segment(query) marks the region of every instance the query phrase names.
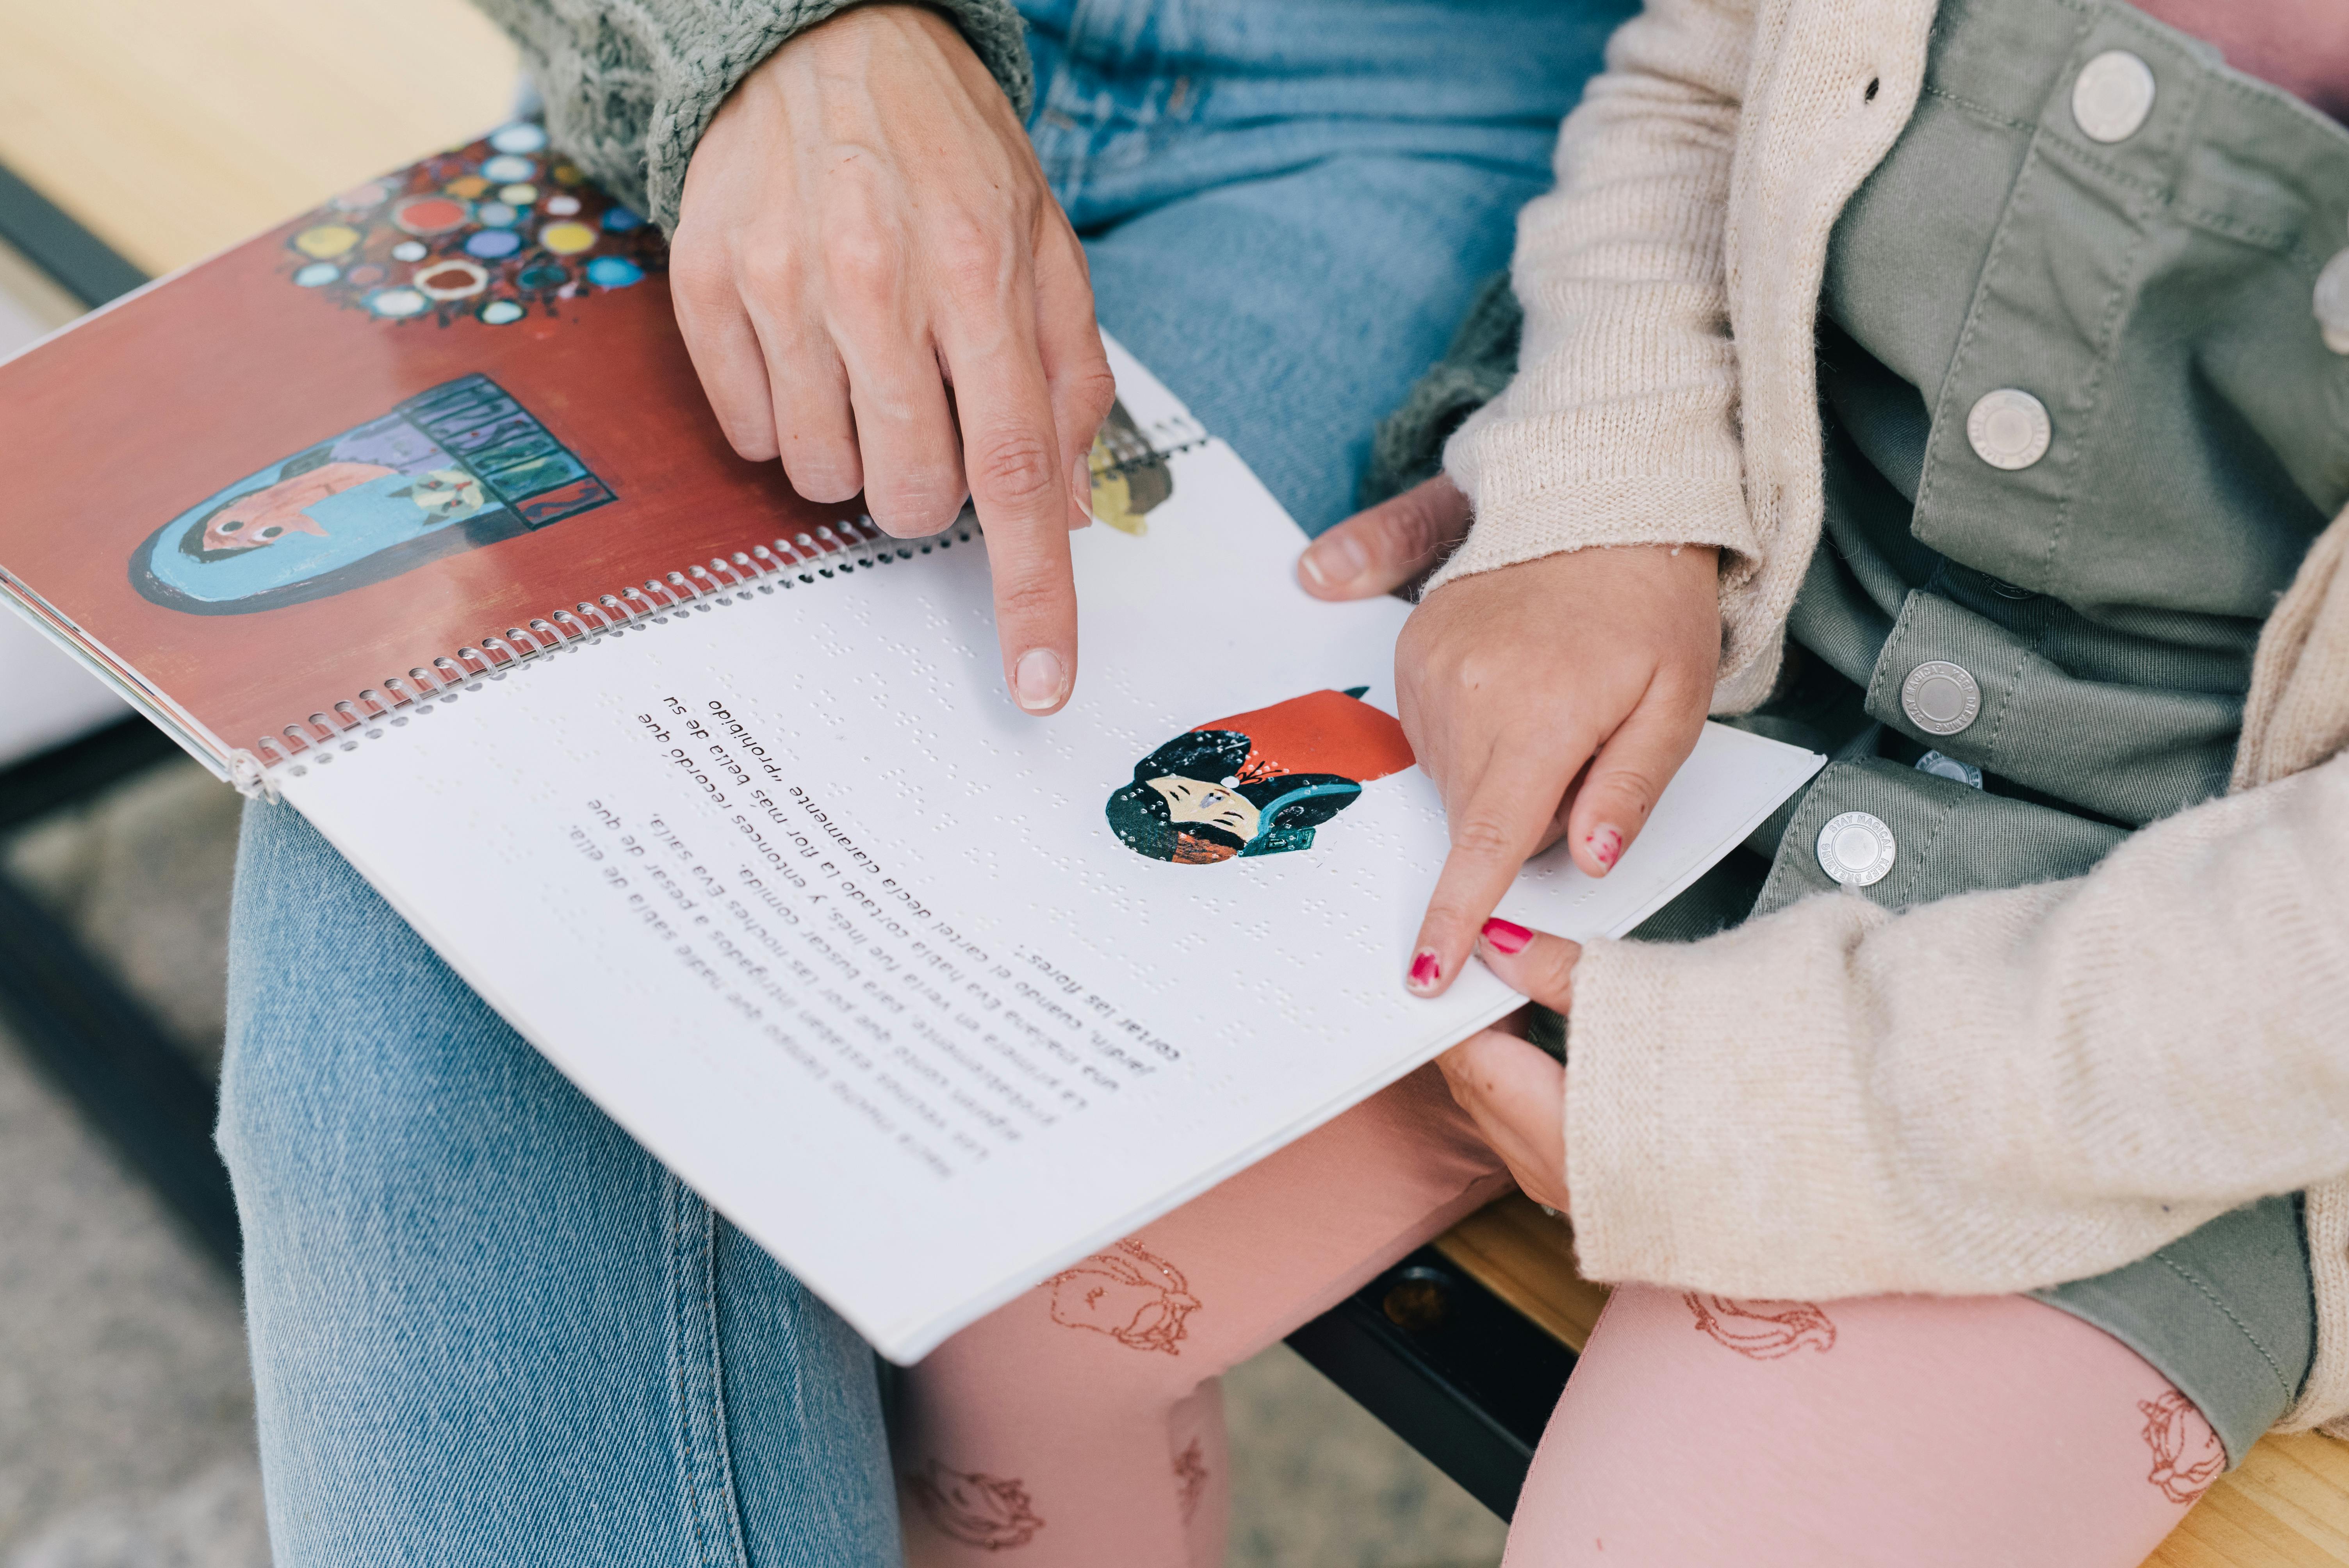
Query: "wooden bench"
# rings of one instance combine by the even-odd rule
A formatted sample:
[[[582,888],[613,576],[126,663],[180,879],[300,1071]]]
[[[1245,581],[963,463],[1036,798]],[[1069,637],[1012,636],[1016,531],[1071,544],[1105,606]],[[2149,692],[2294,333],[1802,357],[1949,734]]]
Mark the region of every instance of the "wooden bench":
[[[1431,1459],[1491,1502],[1498,1428],[1488,1424],[1484,1453],[1470,1455],[1460,1437],[1475,1421],[1428,1419],[1423,1408],[1452,1398],[1487,1408],[1496,1401],[1477,1384],[1490,1371],[1440,1343],[1446,1318],[1477,1320],[1481,1336],[1496,1336],[1491,1312],[1500,1307],[1567,1353],[1580,1351],[1609,1293],[1578,1274],[1572,1258],[1570,1228],[1514,1194],[1480,1212],[1291,1341],[1309,1359],[1322,1367]],[[2262,1439],[2244,1465],[2220,1480],[2148,1561],[2148,1568],[2335,1568],[2349,1563],[2349,1444],[2313,1433]],[[1427,1384],[1416,1396],[1398,1398],[1394,1381],[1416,1376]],[[1430,1295],[1448,1290],[1462,1299],[1433,1306]],[[1522,1345],[1502,1353],[1510,1362],[1523,1358]],[[1384,1326],[1366,1326],[1366,1313],[1375,1313]],[[1407,1367],[1416,1347],[1422,1367]]]

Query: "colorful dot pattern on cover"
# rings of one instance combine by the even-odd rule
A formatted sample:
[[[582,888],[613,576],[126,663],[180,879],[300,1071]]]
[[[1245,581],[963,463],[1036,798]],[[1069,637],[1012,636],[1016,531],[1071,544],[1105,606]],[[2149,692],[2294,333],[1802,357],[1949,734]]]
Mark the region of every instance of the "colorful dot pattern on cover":
[[[291,230],[287,241],[286,282],[311,297],[362,311],[387,325],[423,321],[501,327],[561,316],[574,303],[636,284],[666,268],[666,249],[658,230],[596,189],[572,165],[551,160],[543,126],[517,121],[469,146],[428,158],[398,173],[347,190]]]

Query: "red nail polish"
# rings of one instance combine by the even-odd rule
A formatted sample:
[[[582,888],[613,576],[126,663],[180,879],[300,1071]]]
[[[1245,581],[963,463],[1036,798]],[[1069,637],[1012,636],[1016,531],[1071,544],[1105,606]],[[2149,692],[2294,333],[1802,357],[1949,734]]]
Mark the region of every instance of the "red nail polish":
[[[1594,830],[1586,841],[1594,860],[1604,869],[1610,869],[1620,855],[1622,844],[1622,833],[1611,825]]]
[[[1422,951],[1413,958],[1409,974],[1410,982],[1414,987],[1426,988],[1435,984],[1440,977],[1440,965],[1436,955],[1431,951]]]
[[[1506,920],[1495,917],[1485,922],[1480,934],[1488,945],[1504,954],[1514,954],[1523,950],[1530,941],[1533,932],[1529,929]]]

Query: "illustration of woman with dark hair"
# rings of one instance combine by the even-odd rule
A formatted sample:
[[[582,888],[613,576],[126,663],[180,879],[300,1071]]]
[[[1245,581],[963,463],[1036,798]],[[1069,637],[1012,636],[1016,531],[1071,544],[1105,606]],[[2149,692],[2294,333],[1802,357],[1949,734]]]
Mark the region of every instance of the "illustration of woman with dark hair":
[[[1205,725],[1165,743],[1134,766],[1133,781],[1110,795],[1105,814],[1115,836],[1137,854],[1178,864],[1200,864],[1308,849],[1318,828],[1360,798],[1363,784],[1408,769],[1415,761],[1397,719],[1360,700],[1367,686],[1342,691],[1325,689]]]

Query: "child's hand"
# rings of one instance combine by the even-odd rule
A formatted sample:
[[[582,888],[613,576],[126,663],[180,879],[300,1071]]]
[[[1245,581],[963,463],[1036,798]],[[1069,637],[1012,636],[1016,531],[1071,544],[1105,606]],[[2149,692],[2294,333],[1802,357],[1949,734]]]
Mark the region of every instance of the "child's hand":
[[[1565,1068],[1543,1051],[1511,1032],[1509,1019],[1445,1052],[1438,1060],[1455,1101],[1470,1115],[1486,1142],[1504,1161],[1526,1197],[1561,1212],[1569,1209],[1564,1134]],[[1581,953],[1578,944],[1496,919],[1485,923],[1475,946],[1477,954],[1504,982],[1539,1004],[1564,1014],[1570,1009],[1572,973]]]
[[[1576,865],[1591,876],[1606,876],[1636,838],[1665,787],[1698,739],[1714,686],[1720,651],[1716,552],[1704,546],[1585,548],[1458,579],[1437,589],[1414,611],[1396,646],[1398,714],[1420,765],[1442,790],[1453,843],[1424,917],[1407,975],[1411,989],[1430,996],[1445,991],[1525,860],[1565,835]]]

